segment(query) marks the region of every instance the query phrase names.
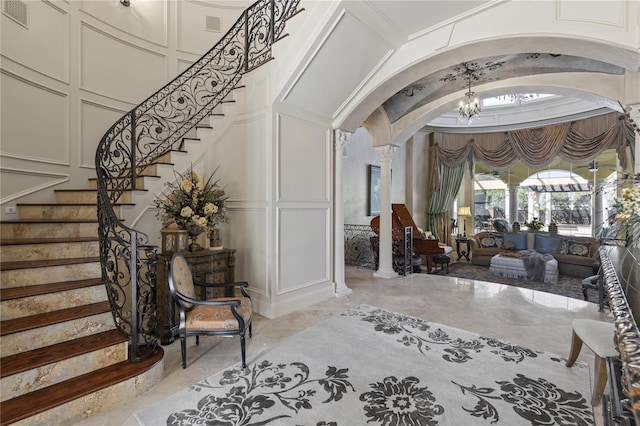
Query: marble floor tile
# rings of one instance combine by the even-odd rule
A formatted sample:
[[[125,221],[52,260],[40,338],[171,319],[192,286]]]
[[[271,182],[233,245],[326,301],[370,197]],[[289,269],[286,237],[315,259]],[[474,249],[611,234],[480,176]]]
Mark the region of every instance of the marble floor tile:
[[[312,306],[275,319],[268,319],[257,315],[254,320],[254,337],[248,341],[248,363],[263,350],[274,345],[294,334],[355,306],[367,304],[455,327],[566,357],[569,350],[572,319],[581,318],[611,321],[608,311],[600,314],[596,304],[504,285],[437,275],[417,274],[389,279],[374,278],[371,270],[347,267],[346,284],[354,292],[346,297],[328,299]],[[120,425],[134,412],[174,393],[222,369],[239,362],[241,348],[237,338],[201,337],[200,346],[195,346],[195,338],[188,339],[187,358],[188,365],[186,369],[181,368],[179,341],[163,347],[165,354],[165,375],[160,383],[144,394],[116,410],[96,415],[77,425]],[[593,354],[585,346],[578,360],[588,364],[593,375]],[[600,407],[595,407],[597,425],[603,425]]]

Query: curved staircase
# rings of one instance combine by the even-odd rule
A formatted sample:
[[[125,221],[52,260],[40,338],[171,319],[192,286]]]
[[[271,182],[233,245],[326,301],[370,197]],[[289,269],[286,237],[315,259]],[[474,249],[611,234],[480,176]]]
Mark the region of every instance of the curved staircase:
[[[247,10],[230,31],[233,43],[212,49],[190,69],[123,117],[105,134],[96,154],[97,179],[90,179],[88,188],[55,190],[55,204],[17,204],[18,220],[0,222],[0,383],[1,387],[0,424],[72,424],[131,400],[161,380],[163,373],[163,350],[158,346],[155,316],[155,247],[143,244],[147,237],[125,225],[150,204],[159,182],[173,177],[173,167],[183,171],[194,156],[203,155],[207,148],[202,146],[185,155],[191,142],[198,142],[198,128],[211,128],[207,120],[221,116],[221,106],[232,102],[231,93],[239,88],[242,75],[271,60],[271,45],[281,37],[285,21],[298,13],[298,0],[259,0]],[[221,90],[215,79],[208,78],[212,101],[196,108],[183,122],[173,121],[176,130],[151,144],[154,148],[139,159],[134,154],[127,157],[131,162],[128,168],[122,168],[122,144],[108,145],[125,133],[122,122],[131,119],[131,128],[138,129],[141,108],[154,133],[159,128],[153,111],[172,87],[183,93],[203,67],[210,67],[212,76],[231,71],[215,54],[238,57],[237,33],[246,38],[245,49],[261,46],[259,50],[247,50],[245,59],[236,63],[240,66]],[[135,143],[144,144],[149,133],[133,131]],[[263,21],[255,17],[267,12],[272,20]],[[266,27],[271,35],[265,45],[262,32]],[[180,95],[175,101],[182,105],[187,98]],[[133,145],[129,154],[139,151]]]
[[[116,330],[102,279],[98,253],[96,205],[86,202],[87,191],[81,191],[75,203],[67,190],[55,195],[61,202],[54,204],[18,204],[18,220],[0,223],[0,304],[1,310],[0,335],[1,340],[0,381],[2,396],[0,404],[0,424],[70,424],[81,420],[96,412],[114,407],[134,397],[156,383],[162,375],[162,349],[153,357],[137,364],[128,361],[128,336]]]

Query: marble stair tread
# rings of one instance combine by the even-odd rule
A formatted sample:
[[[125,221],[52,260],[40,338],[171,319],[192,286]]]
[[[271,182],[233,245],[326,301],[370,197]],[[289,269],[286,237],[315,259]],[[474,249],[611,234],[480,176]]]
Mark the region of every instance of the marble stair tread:
[[[101,258],[97,257],[87,257],[83,258],[70,258],[50,259],[19,261],[14,261],[0,262],[0,271],[23,269],[30,269],[35,268],[57,266],[99,262]]]
[[[93,207],[97,209],[96,203],[91,203],[87,202],[83,203],[79,203],[20,203],[16,204],[17,207],[24,206],[24,207],[37,206],[60,207],[89,207]],[[135,203],[125,203],[119,202],[112,205],[117,206],[124,206],[135,205]]]
[[[122,343],[128,341],[128,336],[116,329],[107,331],[66,341],[49,346],[0,358],[0,378],[6,377],[77,356]]]
[[[125,361],[46,387],[0,403],[0,425],[6,425],[26,419],[82,397],[96,392],[138,376],[154,367],[157,363],[162,361],[163,353],[162,349],[158,348],[158,352],[148,358],[138,362]]]
[[[98,219],[14,219],[12,220],[4,220],[0,223],[5,224],[22,224],[20,223],[29,224],[44,224],[61,223],[65,224],[82,223],[98,223]]]
[[[49,238],[45,237],[35,238],[0,238],[0,245],[25,245],[40,244],[63,243],[91,242],[96,241],[100,241],[97,235],[89,237],[53,237]]]
[[[3,289],[0,289],[0,301],[12,300],[59,292],[73,290],[81,288],[103,285],[103,280],[100,278],[95,278],[93,279],[89,279],[51,283]]]
[[[96,303],[39,314],[4,321],[0,322],[0,336],[2,336],[36,329],[47,326],[105,313],[110,311],[110,305],[108,301]]]

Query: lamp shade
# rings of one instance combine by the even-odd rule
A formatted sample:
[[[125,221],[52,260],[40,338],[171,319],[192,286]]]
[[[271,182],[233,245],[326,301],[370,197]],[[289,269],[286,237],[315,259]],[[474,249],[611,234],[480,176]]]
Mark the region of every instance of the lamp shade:
[[[471,216],[470,206],[462,206],[460,207],[458,207],[457,215],[460,216]]]

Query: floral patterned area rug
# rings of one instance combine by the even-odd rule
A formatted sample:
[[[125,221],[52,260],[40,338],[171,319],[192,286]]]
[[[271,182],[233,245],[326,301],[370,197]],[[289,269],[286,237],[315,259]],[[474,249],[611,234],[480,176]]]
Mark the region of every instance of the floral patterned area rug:
[[[154,425],[337,425],[563,425],[594,425],[588,367],[581,362],[568,369],[563,358],[477,334],[366,305],[362,305],[308,329],[250,359],[246,370],[236,366],[220,372],[168,398],[135,413],[127,424]]]

